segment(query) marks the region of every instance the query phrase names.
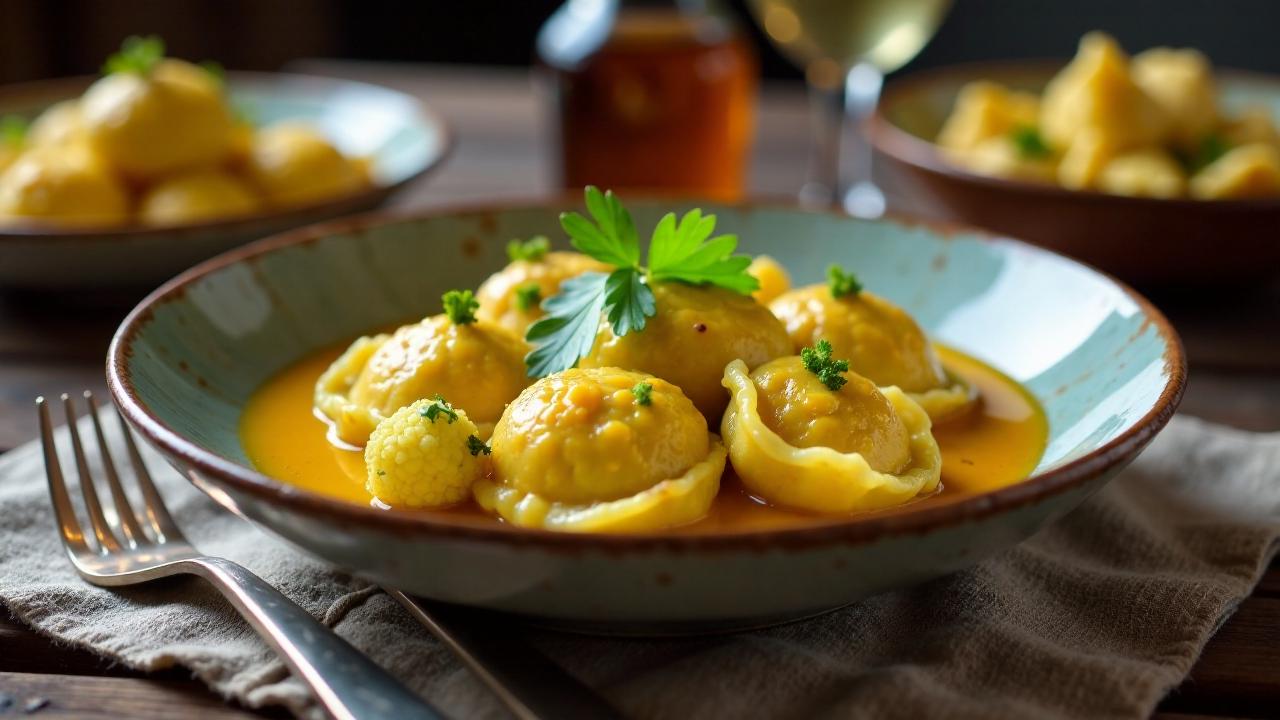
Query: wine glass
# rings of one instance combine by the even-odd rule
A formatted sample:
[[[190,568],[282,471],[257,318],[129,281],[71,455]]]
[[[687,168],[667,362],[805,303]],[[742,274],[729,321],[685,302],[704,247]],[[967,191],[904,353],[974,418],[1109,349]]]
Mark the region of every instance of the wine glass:
[[[862,127],[878,101],[884,74],[897,69],[912,59],[934,35],[952,0],[749,0],[751,10],[771,42],[804,71],[810,95],[813,131],[809,178],[799,194],[801,203],[810,206],[842,205],[848,213],[861,217],[879,217],[885,210],[885,196],[871,179],[872,155]],[[840,144],[846,120],[855,124],[856,132],[850,135],[853,163],[846,183],[841,182]]]

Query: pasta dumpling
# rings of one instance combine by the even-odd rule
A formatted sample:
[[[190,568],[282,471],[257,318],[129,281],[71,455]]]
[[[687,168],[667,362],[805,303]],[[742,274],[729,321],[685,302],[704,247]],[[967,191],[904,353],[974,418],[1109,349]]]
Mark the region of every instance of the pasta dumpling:
[[[505,408],[529,383],[523,358],[528,348],[522,340],[503,327],[473,318],[474,306],[460,313],[449,301],[451,294],[446,294],[447,312],[398,329],[393,333],[358,339],[316,382],[315,408],[333,423],[334,433],[342,442],[362,447],[377,424],[402,407],[421,399],[446,394],[455,407],[464,408],[486,438]]]
[[[54,222],[71,226],[112,225],[122,223],[129,215],[129,201],[125,187],[85,148],[68,146],[36,148],[19,155],[0,175],[0,223],[10,220],[28,222]]]
[[[489,277],[478,289],[477,298],[480,303],[477,317],[502,326],[521,336],[533,322],[542,317],[541,300],[555,295],[564,281],[590,271],[606,271],[608,266],[583,254],[575,252],[551,251],[530,246],[536,239],[519,247],[527,248],[514,253],[510,247],[511,261],[505,268]]]
[[[1102,191],[1114,194],[1140,197],[1171,198],[1183,196],[1186,191],[1186,175],[1176,160],[1167,152],[1157,147],[1120,154],[1113,158],[1102,167],[1098,177],[1098,186]]]
[[[937,141],[939,146],[952,151],[971,151],[986,139],[1005,137],[1020,127],[1034,127],[1038,126],[1039,98],[1029,93],[1012,91],[996,83],[987,81],[975,81],[963,87],[957,97],[955,107],[939,134]]]
[[[677,385],[711,423],[718,420],[729,399],[720,382],[724,365],[734,359],[742,359],[750,368],[793,351],[783,324],[767,308],[748,296],[723,288],[667,282],[652,285],[657,314],[647,319],[643,330],[618,337],[608,322],[601,322],[592,351],[579,362],[582,368],[616,367],[650,373]]]
[[[939,489],[942,459],[927,412],[897,387],[879,388],[870,380],[852,373],[833,389],[810,370],[799,357],[791,356],[769,362],[750,373],[740,360],[727,365],[722,381],[732,396],[720,428],[736,473],[751,493],[778,505],[817,512],[844,513],[877,510],[895,506]]]
[[[718,437],[708,431],[705,419],[677,386],[651,375],[612,368],[572,369],[545,377],[523,391],[502,415],[491,437],[493,478],[476,483],[475,499],[484,508],[517,525],[567,531],[625,532],[650,530],[690,523],[704,516],[716,496],[727,455]]]
[[[1120,148],[1159,144],[1168,134],[1169,122],[1164,110],[1131,76],[1128,58],[1113,38],[1101,33],[1089,33],[1082,38],[1077,55],[1046,87],[1040,111],[1040,128],[1045,138],[1056,147],[1067,147],[1078,133],[1090,128]]]
[[[974,389],[946,371],[924,332],[908,313],[885,299],[861,289],[842,293],[833,285],[812,285],[788,292],[770,304],[770,308],[785,326],[795,352],[826,339],[839,357],[847,358],[852,371],[868,378],[878,386],[895,386],[912,395],[936,423],[970,407],[975,398]]]
[[[1203,199],[1234,199],[1272,197],[1280,194],[1280,151],[1272,144],[1256,143],[1232,149],[1206,167],[1192,179],[1190,187],[1192,196]]]
[[[1171,140],[1185,147],[1192,147],[1212,131],[1219,121],[1216,104],[1217,93],[1210,64],[1203,54],[1193,49],[1152,48],[1134,56],[1131,65],[1133,80],[1150,97],[1162,107],[1167,120]]]

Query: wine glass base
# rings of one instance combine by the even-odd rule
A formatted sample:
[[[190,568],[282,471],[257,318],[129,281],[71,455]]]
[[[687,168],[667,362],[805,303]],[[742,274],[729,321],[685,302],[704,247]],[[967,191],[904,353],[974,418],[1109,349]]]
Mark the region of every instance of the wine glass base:
[[[880,188],[870,181],[863,181],[854,185],[843,195],[842,204],[845,212],[855,217],[871,219],[882,217],[886,209],[886,198]]]

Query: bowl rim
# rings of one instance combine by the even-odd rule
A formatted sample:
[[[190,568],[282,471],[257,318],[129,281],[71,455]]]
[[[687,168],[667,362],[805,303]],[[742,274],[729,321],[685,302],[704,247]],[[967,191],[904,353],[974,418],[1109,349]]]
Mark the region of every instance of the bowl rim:
[[[1161,208],[1192,210],[1256,211],[1280,209],[1280,198],[1219,199],[1172,198],[1166,199],[1120,195],[1093,190],[1072,190],[1057,185],[978,174],[948,160],[935,143],[904,130],[888,118],[886,110],[902,102],[905,97],[918,94],[928,87],[942,83],[954,84],[985,79],[993,75],[1048,75],[1062,68],[1069,60],[1030,59],[965,62],[912,72],[886,82],[877,105],[865,122],[865,129],[872,148],[899,162],[961,183],[984,186],[999,191],[1035,195],[1052,199],[1104,204],[1132,204],[1145,211]],[[1280,78],[1260,72],[1230,68],[1217,68],[1214,73],[1216,80],[1268,84],[1280,92]]]
[[[924,227],[945,236],[960,233],[972,235],[984,242],[1007,245],[1023,251],[1053,255],[1058,260],[1085,268],[1113,284],[1135,303],[1165,343],[1163,358],[1168,378],[1151,408],[1109,442],[1079,458],[1002,489],[942,505],[907,512],[832,518],[830,522],[776,530],[697,534],[654,532],[626,534],[569,533],[515,526],[485,518],[446,518],[383,511],[291,486],[196,445],[155,415],[137,393],[130,375],[131,346],[159,306],[180,299],[190,285],[221,269],[255,260],[287,247],[307,245],[329,235],[357,233],[387,224],[419,221],[444,216],[484,216],[502,212],[543,209],[551,212],[580,203],[579,196],[566,194],[548,199],[475,203],[426,210],[374,212],[294,230],[239,247],[192,267],[153,291],[128,314],[113,336],[106,358],[106,381],[113,400],[129,423],[162,453],[199,472],[203,481],[195,482],[190,472],[183,475],[202,489],[206,480],[221,483],[268,503],[343,526],[368,525],[391,534],[507,544],[564,552],[723,551],[808,548],[833,544],[862,544],[895,535],[919,534],[972,521],[1027,505],[1083,485],[1108,470],[1125,465],[1165,426],[1180,402],[1186,385],[1187,366],[1182,342],[1172,325],[1151,302],[1123,282],[1088,265],[1022,241],[955,224],[890,215],[886,220],[907,227]],[[784,201],[705,202],[746,212],[767,209],[850,218],[837,210],[808,210]],[[645,196],[639,202],[658,201]]]
[[[0,225],[0,242],[116,242],[139,238],[208,232],[221,234],[248,233],[264,224],[284,226],[308,221],[319,211],[345,211],[368,206],[396,193],[438,168],[451,156],[456,144],[452,126],[442,114],[418,98],[402,91],[364,81],[310,74],[279,72],[227,71],[228,83],[233,86],[236,82],[265,84],[285,82],[339,86],[360,86],[399,97],[411,110],[413,119],[420,125],[434,129],[439,139],[439,148],[423,165],[404,177],[390,183],[373,183],[357,192],[297,205],[208,221],[161,225],[146,225],[134,222],[118,225],[60,227],[51,224],[19,223]],[[84,88],[101,76],[83,75],[18,83],[0,86],[0,105],[29,96],[45,98]]]

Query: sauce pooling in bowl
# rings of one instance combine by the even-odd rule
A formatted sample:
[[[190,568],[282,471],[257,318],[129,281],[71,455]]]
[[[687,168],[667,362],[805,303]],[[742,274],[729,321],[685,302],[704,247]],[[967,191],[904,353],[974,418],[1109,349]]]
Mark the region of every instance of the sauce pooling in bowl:
[[[943,459],[941,491],[886,512],[906,512],[955,501],[1015,484],[1027,478],[1037,465],[1047,444],[1048,422],[1035,399],[1015,381],[975,359],[952,349],[939,348],[939,355],[948,370],[978,389],[983,402],[966,416],[933,426]],[[246,406],[240,425],[242,446],[256,469],[282,482],[316,493],[366,506],[373,500],[365,487],[365,465],[361,450],[336,448],[327,438],[328,426],[314,415],[312,404],[316,380],[344,349],[347,344],[314,353],[263,384]],[[751,496],[729,469],[707,516],[691,524],[667,530],[672,533],[721,533],[779,529],[844,521],[848,516],[811,514],[775,507]],[[499,522],[471,501],[444,510],[392,510],[445,519],[469,516],[480,521]]]

